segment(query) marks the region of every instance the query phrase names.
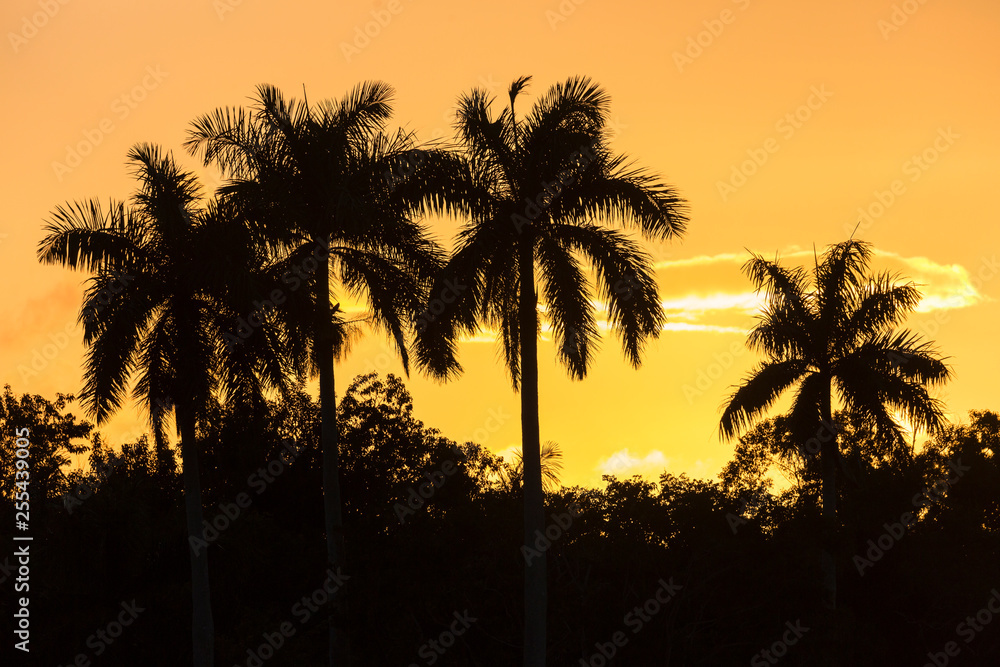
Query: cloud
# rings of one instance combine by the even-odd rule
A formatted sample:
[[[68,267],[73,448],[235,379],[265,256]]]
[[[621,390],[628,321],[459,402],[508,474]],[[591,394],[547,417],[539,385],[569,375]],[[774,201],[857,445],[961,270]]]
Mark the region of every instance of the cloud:
[[[749,257],[749,253],[722,253],[683,259],[660,261],[656,265],[663,306],[668,321],[662,330],[676,332],[701,332],[745,335],[753,325],[751,317],[759,313],[765,302],[764,296],[751,291],[749,281],[737,270]],[[914,312],[921,313],[971,307],[988,300],[976,287],[976,282],[969,270],[958,264],[942,264],[923,256],[905,257],[893,252],[875,250],[871,270],[876,273],[886,271],[899,277],[899,282],[914,282],[923,297]],[[814,249],[789,246],[776,254],[777,260],[786,265],[801,265],[811,269],[814,260]],[[598,314],[598,326],[602,333],[611,330],[607,320],[607,304],[600,301],[591,301]],[[495,331],[485,331],[463,338],[463,342],[496,342],[497,336]],[[676,285],[704,285],[704,290],[678,292]],[[551,327],[543,319],[542,340],[551,340]]]
[[[700,255],[693,258],[660,261],[655,263],[656,270],[667,269],[675,269],[711,265],[715,265],[723,262],[741,265],[749,258],[746,254],[726,253],[714,255]]]
[[[26,348],[43,343],[50,343],[48,336],[63,333],[67,326],[76,322],[81,302],[81,292],[79,287],[66,279],[54,285],[41,296],[27,300],[22,310],[17,314],[0,322],[0,345],[5,351],[18,347]]]
[[[626,447],[601,460],[594,469],[604,475],[614,475],[620,477],[627,477],[637,474],[657,477],[668,467],[670,460],[659,450],[652,450],[643,457],[636,456],[630,453],[629,448]]]
[[[907,279],[915,283],[922,294],[922,299],[914,311],[922,313],[951,309],[970,307],[989,300],[979,290],[973,282],[973,277],[965,267],[959,264],[939,264],[926,257],[903,257],[895,253],[883,251],[876,251],[876,255],[885,258],[889,264],[901,264],[904,268],[900,273]]]
[[[663,327],[663,331],[698,332],[727,333],[745,335],[748,333],[748,329],[739,327],[714,325],[708,324],[674,323],[668,322]]]
[[[706,295],[690,294],[681,297],[664,300],[660,303],[669,316],[680,317],[687,319],[693,319],[707,311],[730,310],[736,310],[748,313],[755,313],[764,303],[764,299],[759,295],[750,291],[738,293],[730,293],[718,292]]]
[[[988,300],[978,289],[969,270],[959,264],[942,264],[924,256],[905,257],[889,251],[875,250],[871,269],[876,272],[887,271],[898,276],[899,282],[913,282],[922,294],[922,299],[914,311],[924,313],[940,310],[970,307]],[[693,323],[701,323],[708,316],[721,314],[727,311],[733,314],[756,313],[765,302],[761,296],[749,291],[732,291],[717,289],[711,293],[697,292],[665,298],[663,304],[671,320],[679,319]],[[748,254],[724,253],[710,256],[704,255],[684,260],[672,260],[658,263],[657,267],[661,274],[661,285],[690,284],[690,280],[681,280],[684,271],[693,268],[716,268],[721,270],[725,266],[746,261]],[[814,261],[813,249],[791,248],[783,253],[777,253],[778,261],[788,265],[800,264],[808,266]]]

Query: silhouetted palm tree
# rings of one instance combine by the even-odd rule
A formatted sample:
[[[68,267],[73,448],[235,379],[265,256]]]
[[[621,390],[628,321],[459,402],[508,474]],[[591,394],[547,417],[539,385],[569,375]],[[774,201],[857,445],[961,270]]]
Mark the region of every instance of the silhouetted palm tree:
[[[749,334],[748,345],[766,358],[731,395],[720,422],[720,434],[728,440],[754,423],[787,388],[798,387],[789,417],[802,451],[808,457],[819,453],[823,474],[822,502],[828,542],[824,547],[823,571],[825,603],[832,608],[836,605],[836,573],[831,541],[836,525],[837,470],[839,462],[838,430],[832,416],[835,391],[844,410],[862,417],[886,446],[905,446],[902,427],[893,414],[902,414],[914,429],[938,430],[945,423],[941,402],[928,394],[927,387],[941,384],[951,376],[949,368],[928,343],[910,331],[895,329],[921,300],[913,283],[897,284],[895,276],[885,273],[873,277],[867,274],[872,251],[869,243],[850,240],[828,247],[810,277],[802,267],[788,268],[755,255],[742,267],[758,292],[763,291],[767,301],[758,323]]]
[[[164,443],[167,418],[174,411],[181,444],[187,528],[191,544],[194,665],[205,667],[214,663],[214,638],[206,549],[193,547],[203,537],[201,492],[195,427],[214,391],[221,391],[231,400],[260,403],[267,388],[283,388],[282,337],[271,327],[267,327],[245,346],[227,346],[223,333],[236,329],[239,291],[246,289],[247,269],[260,261],[245,228],[216,203],[200,209],[200,188],[193,175],[178,168],[170,155],[163,156],[155,146],[137,145],[128,154],[140,186],[129,204],[112,202],[106,212],[97,200],[57,207],[38,250],[39,261],[92,272],[81,313],[87,351],[82,402],[101,425],[122,405],[131,378],[139,374],[134,391],[147,409],[157,442]]]
[[[294,303],[279,310],[290,328],[292,350],[297,360],[307,358],[319,379],[325,522],[329,565],[336,570],[345,563],[334,381],[335,352],[343,335],[338,305],[331,305],[333,279],[337,293],[366,302],[368,323],[390,335],[408,371],[407,333],[420,306],[425,302],[428,284],[443,262],[443,253],[412,216],[424,208],[444,208],[444,199],[424,195],[436,191],[435,165],[461,167],[461,162],[436,149],[416,150],[412,133],[385,134],[384,127],[391,114],[392,88],[378,81],[358,85],[339,101],[325,101],[311,108],[306,101],[286,100],[276,88],[260,85],[253,109],[220,109],[195,121],[186,145],[193,153],[202,150],[206,164],[216,163],[231,180],[222,190],[232,196],[246,216],[260,226],[279,248],[280,258],[273,270],[283,278],[282,295]],[[346,664],[350,653],[343,628],[347,618],[341,590],[332,595],[330,664]]]
[[[547,441],[541,445],[540,456],[540,465],[544,492],[554,492],[560,487],[560,472],[562,468],[562,458],[563,454],[560,445],[553,441]],[[523,480],[523,460],[521,452],[515,452],[514,456],[515,460],[512,464],[505,465],[500,474],[500,480],[504,487],[512,492],[519,491]]]
[[[602,89],[585,78],[573,78],[548,90],[524,120],[516,120],[513,105],[530,78],[517,79],[509,89],[510,105],[495,119],[490,116],[491,97],[481,89],[460,98],[457,127],[469,166],[467,189],[456,194],[470,219],[461,232],[454,253],[431,293],[435,297],[418,321],[417,360],[438,377],[447,378],[461,371],[454,354],[460,337],[485,327],[497,330],[515,390],[520,389],[524,472],[525,545],[545,529],[539,434],[537,370],[538,304],[537,281],[559,357],[574,378],[585,377],[599,332],[586,265],[594,267],[599,298],[607,304],[609,324],[620,333],[627,360],[638,367],[645,340],[659,335],[664,319],[650,256],[626,234],[597,224],[601,219],[619,221],[654,239],[668,239],[682,234],[686,220],[683,202],[674,191],[610,151],[606,126],[609,98]],[[545,554],[525,566],[525,666],[544,665],[546,608]]]

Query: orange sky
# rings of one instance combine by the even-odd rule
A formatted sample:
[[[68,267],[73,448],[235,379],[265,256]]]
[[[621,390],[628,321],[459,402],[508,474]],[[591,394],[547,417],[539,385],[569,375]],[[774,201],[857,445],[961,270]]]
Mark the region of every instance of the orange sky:
[[[807,3],[784,0],[613,3],[604,0],[486,3],[404,0],[351,3],[266,3],[261,0],[181,0],[159,3],[6,0],[1,9],[4,108],[2,172],[5,212],[0,224],[0,276],[7,288],[0,328],[0,379],[22,393],[79,392],[82,346],[76,320],[84,276],[35,262],[43,222],[54,206],[70,199],[127,197],[134,187],[123,162],[130,144],[153,141],[175,151],[181,162],[213,179],[179,149],[190,120],[218,106],[244,104],[258,83],[269,82],[297,97],[305,84],[310,100],[339,96],[363,79],[382,79],[397,88],[396,120],[425,138],[450,133],[449,115],[459,94],[478,84],[501,95],[515,76],[533,74],[532,95],[573,74],[590,75],[611,94],[616,148],[659,173],[690,201],[692,222],[683,242],[653,248],[670,323],[638,372],[624,364],[615,338],[607,337],[588,380],[573,383],[557,365],[550,343],[540,345],[541,437],[563,445],[566,483],[598,483],[602,470],[656,475],[663,470],[713,476],[730,457],[733,448],[716,437],[719,409],[729,390],[755,362],[742,345],[757,302],[739,268],[750,250],[809,262],[812,248],[846,239],[865,208],[871,216],[858,233],[880,250],[877,267],[892,269],[924,285],[926,299],[910,324],[936,340],[957,374],[940,394],[956,417],[973,408],[1000,408],[995,340],[1000,322],[996,180],[1000,133],[997,126],[1000,6],[990,0]],[[463,345],[464,378],[447,385],[411,377],[417,415],[455,440],[477,439],[498,452],[520,442],[517,404],[492,342],[476,340]],[[337,371],[338,391],[365,369],[402,373],[398,363],[381,356],[385,341],[370,336]],[[114,442],[143,426],[131,405],[104,430]],[[454,222],[432,222],[442,242],[453,234]]]

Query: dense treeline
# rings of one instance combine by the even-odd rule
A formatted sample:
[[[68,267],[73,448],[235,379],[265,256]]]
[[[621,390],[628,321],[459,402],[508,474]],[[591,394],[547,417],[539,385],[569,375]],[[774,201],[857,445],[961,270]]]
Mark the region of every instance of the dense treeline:
[[[341,578],[352,620],[347,635],[359,665],[512,665],[521,659],[523,559],[547,552],[549,572],[549,662],[562,665],[605,665],[602,653],[615,654],[615,664],[644,665],[816,664],[919,665],[947,658],[957,664],[994,664],[1000,656],[1000,623],[992,622],[999,597],[1000,417],[991,412],[972,412],[968,424],[949,426],[915,451],[908,447],[886,452],[861,420],[840,414],[843,467],[838,486],[841,532],[838,536],[840,602],[832,624],[820,606],[819,547],[822,474],[818,462],[793,441],[787,418],[764,421],[744,436],[718,482],[663,474],[658,482],[607,477],[602,488],[560,488],[546,494],[547,535],[521,549],[521,504],[517,471],[474,443],[457,443],[414,418],[411,398],[398,377],[358,376],[339,403],[347,558]],[[71,397],[16,396],[8,389],[3,398],[3,497],[0,513],[4,534],[14,521],[14,429],[28,427],[32,435],[32,664],[97,665],[178,665],[190,660],[188,545],[177,450],[145,438],[113,448],[71,412]],[[217,656],[223,665],[321,665],[328,652],[322,572],[325,562],[319,408],[300,387],[294,400],[270,403],[258,414],[215,405],[196,435],[203,457],[204,545],[210,556]],[[90,470],[67,472],[68,453],[89,451]],[[17,577],[9,557],[1,562],[7,591]],[[5,594],[0,612],[10,619],[14,600]],[[771,478],[788,481],[776,491]]]

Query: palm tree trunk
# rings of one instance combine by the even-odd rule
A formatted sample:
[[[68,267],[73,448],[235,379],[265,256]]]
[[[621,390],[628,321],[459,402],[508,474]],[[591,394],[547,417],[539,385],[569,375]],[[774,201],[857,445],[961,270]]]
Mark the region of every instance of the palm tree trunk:
[[[832,419],[831,398],[832,387],[828,384],[822,408],[823,430],[821,440],[822,490],[823,532],[823,546],[821,556],[821,571],[823,587],[824,605],[831,610],[836,609],[837,576],[836,570],[837,500],[837,486],[836,482],[837,460],[839,455],[836,429]]]
[[[330,304],[329,275],[329,258],[327,254],[320,262],[317,281],[317,327],[316,358],[319,369],[319,384],[321,427],[321,441],[323,457],[324,516],[329,568],[336,574],[345,564],[344,536],[339,478],[339,439],[335,397],[332,316]],[[345,595],[339,587],[331,593],[329,625],[329,667],[346,667],[349,663],[349,652],[348,639],[343,624],[347,617]]]
[[[192,599],[192,622],[193,666],[198,667],[211,667],[214,663],[214,628],[210,592],[207,548],[190,548]],[[193,406],[177,404],[176,415],[181,436],[185,512],[188,536],[197,540],[188,540],[192,546],[203,539],[203,523],[202,500],[196,438],[196,424]]]
[[[544,533],[544,498],[542,488],[540,450],[537,354],[537,301],[534,284],[533,245],[529,237],[521,241],[519,263],[520,278],[519,303],[520,355],[521,379],[521,410],[524,522],[524,544],[532,549],[537,536]],[[545,551],[539,550],[541,554],[525,560],[525,586],[524,667],[544,667],[546,658],[546,623],[547,601]]]

